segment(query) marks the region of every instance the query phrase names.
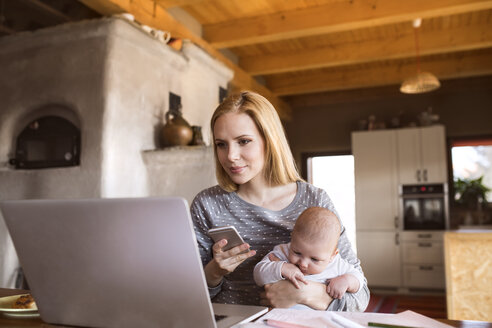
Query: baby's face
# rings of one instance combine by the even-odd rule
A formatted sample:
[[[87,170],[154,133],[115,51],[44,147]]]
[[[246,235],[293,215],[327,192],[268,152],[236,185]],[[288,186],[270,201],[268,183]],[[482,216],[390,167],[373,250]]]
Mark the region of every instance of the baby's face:
[[[290,263],[296,264],[304,275],[308,275],[321,273],[333,259],[338,252],[332,242],[328,242],[323,240],[319,241],[313,241],[293,235],[290,246],[288,259]]]

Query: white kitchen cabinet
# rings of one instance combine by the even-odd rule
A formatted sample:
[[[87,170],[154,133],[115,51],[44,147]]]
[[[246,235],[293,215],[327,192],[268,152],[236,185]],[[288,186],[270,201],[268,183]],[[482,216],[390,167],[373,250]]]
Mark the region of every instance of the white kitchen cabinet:
[[[399,184],[440,183],[447,181],[444,128],[440,125],[431,127],[357,132],[352,133],[352,149],[355,169],[356,233],[358,256],[370,287],[411,288],[440,288],[444,287],[442,232],[436,231],[402,231],[401,220],[398,216],[399,210],[399,197],[398,188]]]
[[[446,144],[445,146],[445,130],[443,126],[437,125],[436,126],[413,128],[408,128],[396,130],[398,159],[398,175],[400,184],[442,183],[447,182]]]
[[[443,265],[404,265],[403,268],[404,286],[407,288],[415,288],[438,289],[445,289],[445,276],[444,269]]]
[[[433,232],[427,231],[405,231],[401,233],[401,243],[403,274],[403,286],[407,288],[424,288],[443,289],[445,286],[445,279],[443,266],[444,262],[443,241],[443,231],[437,231]]]
[[[397,232],[391,232],[381,231],[377,232],[361,231],[357,231],[356,237],[357,239],[357,254],[361,262],[361,266],[368,281],[368,285],[372,287],[401,287],[401,269],[399,235]]]
[[[356,226],[357,230],[382,231],[394,231],[398,224],[398,187],[397,174],[396,143],[396,134],[395,130],[380,130],[382,131],[359,132],[352,133],[352,151],[354,156],[355,178]]]
[[[432,264],[441,265],[443,264],[443,241],[412,241],[410,242],[402,242],[402,257],[405,263],[411,264],[426,265]]]

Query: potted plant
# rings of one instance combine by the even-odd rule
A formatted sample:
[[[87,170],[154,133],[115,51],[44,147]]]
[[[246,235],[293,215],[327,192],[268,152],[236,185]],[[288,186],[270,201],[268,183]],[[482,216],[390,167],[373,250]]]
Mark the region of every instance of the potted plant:
[[[456,202],[468,210],[467,216],[464,223],[468,224],[472,223],[473,219],[472,212],[478,212],[478,220],[481,224],[482,214],[483,205],[487,204],[486,198],[487,194],[491,189],[483,184],[483,176],[476,179],[461,179],[459,178],[454,181],[454,185],[455,197]]]

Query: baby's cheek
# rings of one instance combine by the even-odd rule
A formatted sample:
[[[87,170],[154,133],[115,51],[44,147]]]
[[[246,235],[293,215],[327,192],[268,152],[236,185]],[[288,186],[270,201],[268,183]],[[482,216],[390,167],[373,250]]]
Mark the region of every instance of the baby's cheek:
[[[311,264],[309,269],[310,273],[308,274],[318,274],[322,272],[326,269],[327,265],[315,264]]]
[[[322,272],[324,270],[318,266],[314,265],[311,264],[308,269],[308,270],[307,274],[311,275],[316,274],[318,274]]]

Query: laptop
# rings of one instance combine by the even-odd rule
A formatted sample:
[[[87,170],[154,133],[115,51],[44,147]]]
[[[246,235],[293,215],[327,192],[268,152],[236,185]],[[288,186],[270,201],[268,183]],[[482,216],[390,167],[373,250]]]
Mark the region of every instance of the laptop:
[[[210,300],[187,202],[180,197],[159,198],[92,199],[78,200],[29,200],[0,202],[0,206],[32,294],[37,304],[41,318],[48,323],[79,326],[101,327],[228,327],[253,320],[267,312],[267,308],[259,306],[212,304]],[[213,315],[223,318],[216,322]]]

